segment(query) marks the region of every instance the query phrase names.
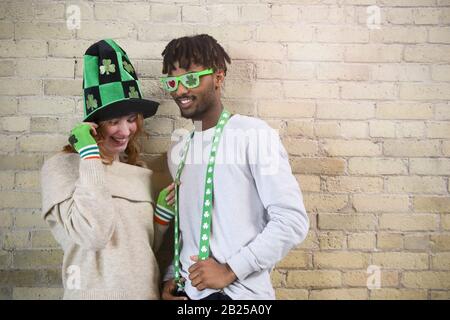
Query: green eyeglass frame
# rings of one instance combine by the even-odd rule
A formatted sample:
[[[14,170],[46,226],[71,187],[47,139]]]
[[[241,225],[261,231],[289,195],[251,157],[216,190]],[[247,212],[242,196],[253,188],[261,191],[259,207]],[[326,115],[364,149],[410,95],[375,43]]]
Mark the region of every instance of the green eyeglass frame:
[[[178,87],[180,81],[183,85],[183,86],[189,89],[195,88],[200,85],[200,77],[206,75],[213,74],[214,72],[212,68],[206,69],[201,71],[195,72],[191,72],[178,76],[172,76],[159,78],[165,91],[171,92],[176,91]]]

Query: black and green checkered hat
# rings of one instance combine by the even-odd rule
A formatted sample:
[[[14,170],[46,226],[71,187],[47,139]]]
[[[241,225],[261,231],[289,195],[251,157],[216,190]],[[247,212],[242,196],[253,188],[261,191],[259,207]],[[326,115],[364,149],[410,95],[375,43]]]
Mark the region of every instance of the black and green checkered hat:
[[[96,122],[126,115],[134,112],[143,114],[144,118],[151,117],[156,113],[159,103],[151,100],[143,99],[135,70],[127,56],[126,52],[111,39],[106,39],[98,42],[89,47],[84,56],[83,88],[84,92],[84,121]]]

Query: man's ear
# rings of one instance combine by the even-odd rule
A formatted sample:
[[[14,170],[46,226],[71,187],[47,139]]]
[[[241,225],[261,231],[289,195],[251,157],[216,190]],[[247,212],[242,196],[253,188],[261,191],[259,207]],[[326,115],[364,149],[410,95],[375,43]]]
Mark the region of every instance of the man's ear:
[[[224,82],[225,78],[225,72],[222,70],[217,70],[214,74],[214,79],[215,89],[217,89],[221,87]]]

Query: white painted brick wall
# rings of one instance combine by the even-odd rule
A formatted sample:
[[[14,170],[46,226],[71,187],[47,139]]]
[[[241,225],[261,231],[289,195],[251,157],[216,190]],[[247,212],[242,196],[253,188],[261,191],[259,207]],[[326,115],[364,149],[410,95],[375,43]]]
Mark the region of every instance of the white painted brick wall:
[[[140,73],[145,94],[162,101],[158,117],[145,122],[151,137],[143,146],[149,165],[154,169],[160,188],[168,181],[161,154],[166,150],[173,130],[189,122],[180,118],[176,105],[159,88],[158,80],[161,70],[161,52],[168,41],[175,37],[200,33],[210,33],[224,46],[233,60],[225,86],[224,103],[233,111],[262,118],[280,131],[296,177],[301,185],[311,222],[311,230],[306,241],[279,263],[271,277],[280,299],[450,299],[450,183],[450,2],[446,0],[349,0],[343,1],[245,0],[101,1],[3,0],[0,6],[0,279],[13,279],[0,282],[0,299],[61,298],[60,277],[61,252],[40,216],[39,171],[44,159],[62,147],[72,126],[81,119],[82,56],[89,45],[103,37],[115,38],[125,49]],[[366,268],[372,264],[381,266],[382,287],[378,290],[368,290]],[[78,6],[81,13],[81,29],[67,30],[66,10],[70,4]],[[367,8],[376,3],[380,11],[380,24],[369,24]]]

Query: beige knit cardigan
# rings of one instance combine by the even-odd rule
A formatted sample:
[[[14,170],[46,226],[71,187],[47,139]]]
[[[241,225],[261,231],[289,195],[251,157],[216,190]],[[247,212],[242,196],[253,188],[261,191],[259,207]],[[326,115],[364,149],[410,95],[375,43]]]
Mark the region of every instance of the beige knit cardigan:
[[[150,179],[153,171],[144,168],[114,161],[112,165],[105,165],[99,159],[80,160],[79,155],[71,153],[59,153],[45,162],[41,172],[42,198],[42,209],[43,217],[49,225],[54,236],[64,251],[62,266],[62,273],[64,289],[64,299],[159,299],[159,270],[154,251],[167,227],[158,226],[154,229],[153,216],[153,204]]]

